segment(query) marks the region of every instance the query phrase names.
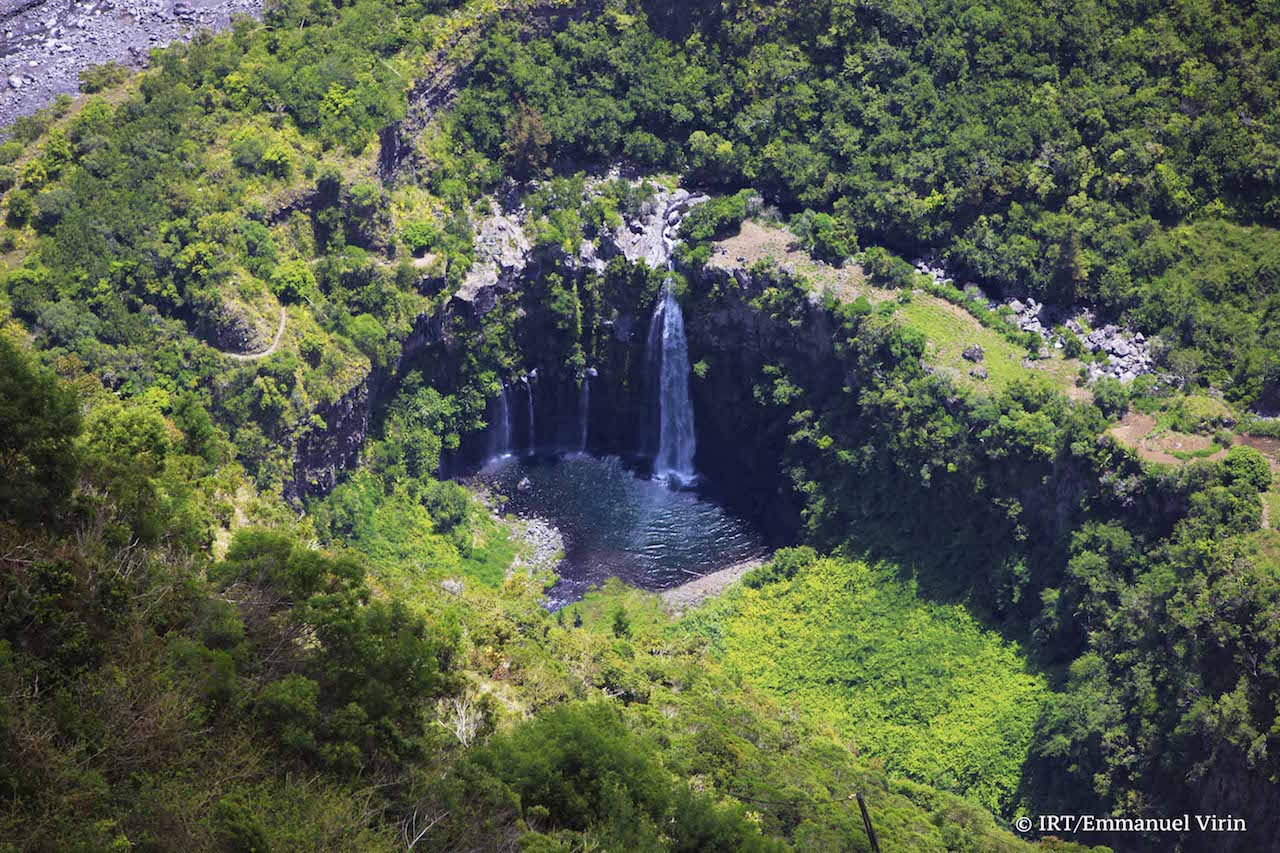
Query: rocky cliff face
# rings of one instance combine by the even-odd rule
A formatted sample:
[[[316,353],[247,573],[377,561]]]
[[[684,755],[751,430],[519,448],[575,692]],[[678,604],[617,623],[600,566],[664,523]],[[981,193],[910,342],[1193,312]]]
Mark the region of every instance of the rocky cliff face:
[[[632,263],[645,262],[650,268],[659,269],[669,266],[682,220],[693,207],[708,200],[709,196],[682,188],[671,190],[660,187],[650,199],[642,203],[637,216],[625,218],[621,226],[603,238],[598,253],[600,270],[610,258],[621,256]]]
[[[374,408],[394,386],[401,364],[409,363],[429,345],[450,346],[449,330],[459,324],[477,324],[497,307],[501,298],[535,284],[545,269],[556,266],[578,273],[602,273],[609,259],[619,257],[660,270],[670,265],[681,221],[690,209],[708,197],[682,188],[660,188],[616,229],[600,237],[598,244],[584,241],[578,253],[568,257],[557,247],[535,247],[526,231],[526,215],[516,198],[490,200],[493,212],[477,221],[474,238],[475,262],[458,290],[441,310],[419,317],[396,365],[370,374],[337,401],[314,412],[325,424],[299,436],[293,454],[294,477],[285,490],[291,499],[323,494],[335,487],[342,471],[358,464],[361,449],[367,439]],[[709,336],[731,348],[736,335],[748,334],[768,347],[782,330],[761,328],[747,333],[740,326],[753,320],[745,293],[739,303],[723,307],[706,321]],[[647,319],[626,313],[611,322],[607,333],[621,353],[643,347]],[[579,398],[576,389],[552,388],[544,381],[539,391],[539,405],[563,407],[561,397],[574,402]],[[411,167],[411,158],[393,164],[389,153],[387,165],[393,173]],[[424,274],[424,289],[431,290],[437,284]],[[630,365],[633,360],[624,355],[617,359],[619,365]],[[600,405],[609,399],[600,393]]]
[[[816,366],[831,354],[833,325],[817,293],[810,293],[805,301],[803,322],[795,325],[780,321],[759,310],[753,303],[769,287],[786,281],[787,275],[780,271],[770,276],[761,276],[741,266],[728,269],[708,266],[692,273],[704,289],[716,292],[720,295],[703,310],[694,313],[685,324],[691,346],[713,352],[733,353],[754,358],[783,355],[802,360]]]
[[[419,315],[411,333],[402,343],[400,358],[386,369],[371,372],[334,403],[316,408],[315,414],[324,422],[324,428],[312,427],[298,436],[293,449],[293,477],[285,486],[285,497],[294,502],[306,497],[326,494],[336,486],[342,472],[358,464],[361,451],[367,441],[375,405],[394,385],[401,365],[410,361],[427,346],[446,341],[449,320],[466,306],[455,297],[442,310]]]

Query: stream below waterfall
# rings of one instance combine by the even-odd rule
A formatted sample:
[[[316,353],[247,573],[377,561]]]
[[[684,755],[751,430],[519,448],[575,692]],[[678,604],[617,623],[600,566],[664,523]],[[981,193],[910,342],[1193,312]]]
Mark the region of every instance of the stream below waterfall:
[[[557,569],[559,580],[548,593],[548,606],[555,610],[582,598],[589,588],[613,577],[649,591],[663,590],[765,553],[765,542],[754,526],[720,506],[711,483],[699,482],[696,488],[675,488],[660,479],[646,479],[636,475],[618,458],[574,454],[547,458],[507,458],[491,461],[476,477],[508,501],[504,510],[521,517],[540,517],[558,528],[564,540],[565,557]]]

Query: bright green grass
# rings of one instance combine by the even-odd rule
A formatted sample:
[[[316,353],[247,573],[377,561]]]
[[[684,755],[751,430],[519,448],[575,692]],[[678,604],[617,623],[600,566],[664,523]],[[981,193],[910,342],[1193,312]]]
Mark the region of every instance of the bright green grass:
[[[1266,492],[1261,496],[1267,511],[1269,528],[1274,530],[1280,522],[1280,485],[1273,485],[1272,489]]]
[[[862,753],[885,760],[887,770],[964,794],[998,812],[1012,806],[1035,725],[1049,690],[1044,678],[1029,671],[1018,647],[981,628],[963,607],[920,601],[912,584],[900,582],[891,568],[829,557],[800,570],[796,577],[752,589],[741,585],[685,621],[712,639],[712,653],[727,671],[836,728]]]
[[[1021,365],[1027,350],[1012,343],[996,330],[984,326],[973,316],[940,298],[925,294],[915,294],[909,303],[900,304],[894,316],[907,325],[918,330],[926,337],[928,350],[927,360],[956,379],[963,385],[971,387],[984,387],[993,392],[998,392],[1019,379],[1044,377],[1065,393],[1074,386],[1078,363],[1065,360],[1055,351],[1048,361],[1038,362],[1036,370],[1029,370]],[[977,343],[985,351],[982,364],[988,372],[988,380],[982,381],[968,375],[975,364],[962,358],[962,353],[969,345]]]

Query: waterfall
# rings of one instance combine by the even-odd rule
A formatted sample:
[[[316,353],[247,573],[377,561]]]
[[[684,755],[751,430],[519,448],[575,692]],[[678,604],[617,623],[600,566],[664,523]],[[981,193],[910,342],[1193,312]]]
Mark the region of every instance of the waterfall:
[[[578,453],[586,453],[588,437],[590,398],[590,381],[592,370],[584,374],[580,390],[579,405],[579,432]]]
[[[661,430],[661,380],[663,313],[665,288],[656,305],[651,319],[646,342],[644,376],[644,387],[647,410],[647,420],[641,430],[641,451],[645,456],[655,457],[658,447],[658,437]]]
[[[690,396],[690,369],[682,311],[669,286],[665,286],[663,299],[655,310],[649,333],[647,359],[650,372],[656,368],[656,383],[657,392],[658,446],[653,465],[655,475],[687,482],[694,478],[693,460],[695,451],[694,418]]]
[[[489,459],[509,456],[511,452],[512,435],[507,388],[504,383],[494,405],[494,417],[491,421],[489,431]]]
[[[534,399],[534,386],[532,374],[525,379],[527,395],[527,411],[528,423],[527,427],[528,433],[527,437],[528,449],[528,454],[534,454],[536,447],[536,433]]]

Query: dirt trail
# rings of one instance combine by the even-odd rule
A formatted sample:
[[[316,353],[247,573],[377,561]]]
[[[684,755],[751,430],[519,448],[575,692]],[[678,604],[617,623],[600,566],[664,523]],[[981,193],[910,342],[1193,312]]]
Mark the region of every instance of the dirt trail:
[[[268,348],[258,353],[242,354],[218,351],[227,358],[239,361],[252,361],[264,358],[274,353],[281,342],[286,326],[287,312],[283,305],[280,309],[280,317],[279,326],[272,342]]]

